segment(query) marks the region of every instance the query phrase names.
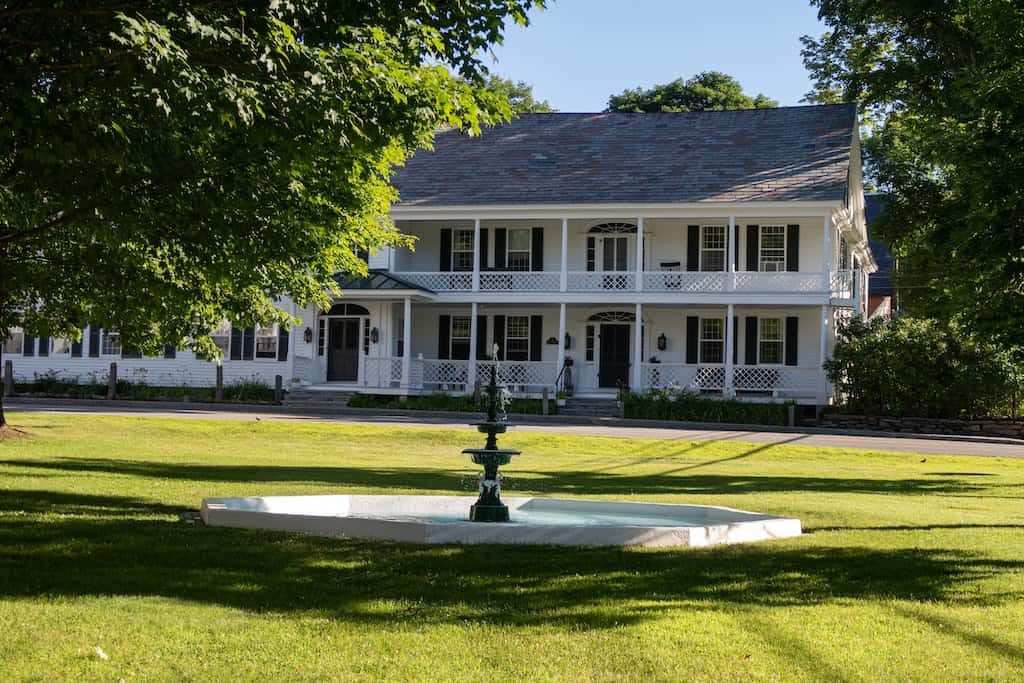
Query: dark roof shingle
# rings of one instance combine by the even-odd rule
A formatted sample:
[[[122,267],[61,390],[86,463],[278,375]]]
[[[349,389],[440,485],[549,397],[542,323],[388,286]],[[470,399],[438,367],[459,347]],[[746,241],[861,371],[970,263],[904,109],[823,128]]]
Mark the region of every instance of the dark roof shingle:
[[[856,115],[855,105],[824,105],[751,110],[675,113],[526,114],[504,125],[484,129],[481,136],[472,137],[451,128],[435,134],[435,150],[419,150],[393,178],[401,196],[398,206],[629,202],[695,202],[841,200],[845,194]]]

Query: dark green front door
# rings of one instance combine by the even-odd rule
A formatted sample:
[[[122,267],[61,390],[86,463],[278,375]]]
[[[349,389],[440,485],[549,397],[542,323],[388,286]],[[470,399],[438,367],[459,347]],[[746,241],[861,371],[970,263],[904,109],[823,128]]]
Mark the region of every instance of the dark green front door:
[[[620,384],[628,386],[628,378],[630,362],[630,325],[624,324],[600,324],[600,347],[598,385],[602,388],[617,388]]]
[[[327,377],[328,381],[357,381],[358,377],[360,321],[358,318],[343,318],[329,320],[329,340]]]

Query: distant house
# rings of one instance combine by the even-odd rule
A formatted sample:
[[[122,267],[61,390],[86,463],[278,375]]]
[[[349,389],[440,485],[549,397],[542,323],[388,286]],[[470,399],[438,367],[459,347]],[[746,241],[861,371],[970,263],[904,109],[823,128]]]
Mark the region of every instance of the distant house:
[[[613,401],[620,386],[636,391],[671,386],[753,400],[790,400],[810,404],[827,403],[832,392],[821,366],[832,349],[837,319],[867,312],[867,275],[877,268],[867,238],[856,107],[852,104],[690,113],[528,114],[472,137],[455,130],[437,131],[434,149],[417,152],[394,177],[401,199],[390,211],[398,228],[416,238],[415,249],[386,249],[368,256],[369,275],[336,278],[341,294],[327,310],[297,310],[289,300],[280,304],[303,320],[297,329],[223,327],[217,331],[227,377],[270,381],[279,373],[291,387],[386,394],[467,393],[498,364],[499,379],[519,396],[571,388],[579,395]],[[210,384],[214,367],[187,351],[167,350],[166,358],[134,358],[121,347],[115,331],[90,329],[80,345],[20,338],[6,349],[20,377],[48,371],[84,378],[117,358],[124,379],[138,375],[153,384]]]
[[[872,226],[885,209],[885,195],[870,193],[865,195],[865,213],[870,247],[875,258],[878,269],[869,275],[867,307],[867,318],[879,317],[891,318],[895,309],[895,293],[893,283],[893,274],[895,261],[889,248],[879,240],[872,237],[873,233]]]

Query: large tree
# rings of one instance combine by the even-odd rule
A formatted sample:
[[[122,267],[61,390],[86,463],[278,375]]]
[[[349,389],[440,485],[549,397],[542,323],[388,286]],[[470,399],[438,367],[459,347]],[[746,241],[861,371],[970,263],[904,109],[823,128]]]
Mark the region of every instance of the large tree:
[[[237,3],[100,0],[62,3],[25,1],[0,5],[0,340],[17,325],[34,335],[76,337],[88,323],[119,329],[124,343],[147,354],[173,343],[216,354],[207,334],[221,320],[291,322],[274,301],[287,294],[300,303],[323,302],[335,271],[362,272],[357,251],[405,241],[386,218],[395,195],[388,182],[391,169],[418,147],[430,145],[432,132],[442,124],[474,129],[510,115],[507,101],[487,90],[480,56],[501,37],[508,21],[527,23],[526,11],[545,0],[319,0]]]
[[[717,71],[706,71],[698,74],[687,80],[679,79],[647,89],[639,88],[631,89],[610,97],[606,111],[611,112],[681,112],[762,108],[778,107],[778,103],[762,94],[752,96],[744,93],[741,84],[731,76]]]
[[[532,86],[524,81],[514,81],[492,73],[485,83],[485,88],[491,93],[508,102],[513,116],[528,113],[552,113],[556,111],[546,100],[538,100],[534,98]]]
[[[870,125],[864,148],[868,174],[889,196],[886,211],[876,230],[893,248],[906,272],[897,279],[910,305],[924,314],[960,320],[970,328],[1011,346],[1024,344],[1024,167],[1024,4],[992,0],[948,0],[942,3],[913,0],[813,0],[829,30],[820,38],[804,37],[804,60],[815,81],[811,101],[859,101]]]

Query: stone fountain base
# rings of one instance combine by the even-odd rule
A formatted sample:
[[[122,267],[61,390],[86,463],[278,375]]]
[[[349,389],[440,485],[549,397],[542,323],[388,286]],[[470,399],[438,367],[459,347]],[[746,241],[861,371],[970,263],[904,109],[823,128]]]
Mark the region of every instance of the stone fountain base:
[[[451,496],[394,496],[326,495],[312,496],[204,499],[201,512],[204,523],[215,526],[312,533],[321,535],[434,544],[539,544],[573,546],[702,546],[741,543],[802,535],[800,521],[720,507],[544,498],[507,498],[504,502],[514,513],[512,522],[481,524],[466,520],[466,509],[475,498]]]

